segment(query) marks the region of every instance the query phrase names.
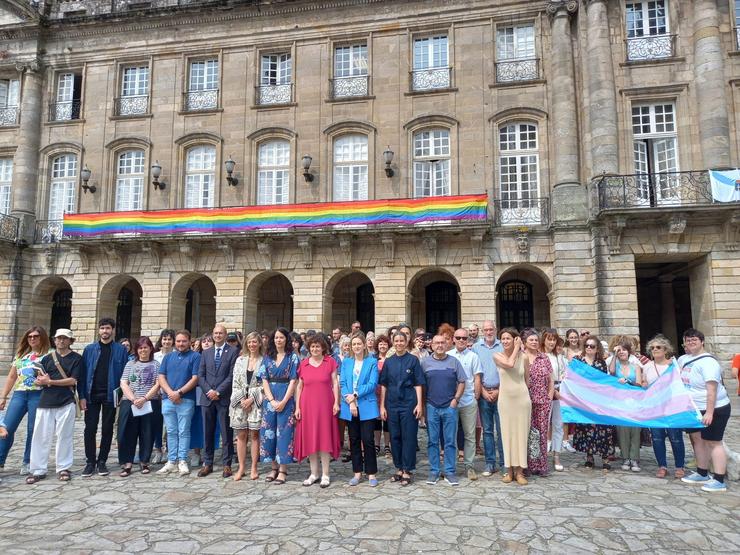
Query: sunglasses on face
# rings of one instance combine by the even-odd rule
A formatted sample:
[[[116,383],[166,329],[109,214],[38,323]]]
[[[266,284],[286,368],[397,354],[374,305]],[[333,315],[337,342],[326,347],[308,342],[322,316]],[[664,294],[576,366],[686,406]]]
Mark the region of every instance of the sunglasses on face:
[[[36,339],[40,338],[40,335],[38,334],[34,334],[32,335],[28,335],[27,338],[30,339]]]
[[[466,340],[469,338],[466,336],[455,336],[454,339],[457,340]]]
[[[596,349],[597,347],[596,345],[592,344],[586,344],[585,347],[587,348]]]
[[[652,345],[651,350],[661,350],[664,348],[661,346],[659,346],[655,345],[657,346],[653,346]]]
[[[584,337],[590,335],[590,333],[588,332],[583,332],[579,335],[582,337]]]

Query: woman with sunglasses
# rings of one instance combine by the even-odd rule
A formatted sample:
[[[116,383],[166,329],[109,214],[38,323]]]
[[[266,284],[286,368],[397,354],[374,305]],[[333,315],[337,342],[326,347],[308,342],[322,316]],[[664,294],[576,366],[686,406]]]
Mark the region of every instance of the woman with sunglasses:
[[[586,468],[594,468],[594,455],[598,454],[602,459],[602,466],[604,470],[610,470],[611,466],[607,460],[614,447],[614,433],[613,426],[588,424],[576,424],[573,439],[573,447],[578,451],[586,453]],[[584,343],[584,348],[582,353],[574,358],[604,373],[608,372],[607,366],[604,357],[603,347],[599,338],[593,335],[589,335]]]
[[[33,326],[25,332],[18,344],[13,362],[6,380],[0,400],[0,411],[7,409],[5,416],[5,426],[7,430],[7,436],[0,440],[0,470],[4,467],[7,456],[14,442],[14,436],[23,418],[27,413],[27,432],[22,466],[20,474],[27,475],[30,462],[31,447],[36,411],[41,395],[41,386],[35,385],[36,375],[34,365],[38,364],[45,355],[50,352],[50,341],[46,331],[41,326]],[[8,404],[11,387],[13,391],[13,395]]]

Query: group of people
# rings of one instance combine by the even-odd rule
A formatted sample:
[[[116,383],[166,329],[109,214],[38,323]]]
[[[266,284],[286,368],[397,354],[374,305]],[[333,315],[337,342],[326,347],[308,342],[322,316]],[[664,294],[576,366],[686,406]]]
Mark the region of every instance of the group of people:
[[[115,321],[107,317],[99,321],[97,341],[86,346],[81,355],[71,348],[76,338],[70,329],[57,329],[51,342],[42,326],[33,326],[22,336],[0,400],[0,410],[8,408],[0,428],[0,469],[4,465],[16,431],[27,413],[27,434],[22,470],[29,485],[46,478],[51,441],[56,437],[56,475],[61,481],[71,480],[76,412],[83,413],[86,464],[81,476],[108,475],[107,462],[117,425],[118,462],[122,479],[131,475],[137,462],[143,475],[152,472],[151,464],[165,463],[156,473],[189,475],[193,464],[200,466],[197,475],[204,478],[214,471],[214,456],[220,439],[222,477],[259,479],[259,462],[270,464],[265,480],[278,486],[288,480],[290,464],[308,459],[310,470],[302,485],[329,488],[331,460],[351,461],[353,474],[348,485],[357,487],[366,476],[369,487],[377,486],[382,441],[395,469],[389,480],[408,487],[416,473],[419,426],[427,428],[428,484],[459,485],[458,462],[469,480],[478,480],[475,462],[481,437],[485,478],[501,471],[503,482],[525,485],[532,476],[548,476],[551,452],[554,471],[563,471],[560,455],[563,450],[584,452],[586,468],[593,468],[598,455],[604,470],[610,470],[618,445],[625,471],[639,472],[643,428],[563,423],[560,404],[560,384],[568,378],[568,363],[576,359],[631,386],[647,388],[666,372],[678,371],[703,418],[704,427],[690,430],[650,429],[660,479],[668,476],[665,439],[669,438],[675,463],[675,478],[701,486],[704,491],[724,491],[726,462],[722,439],[730,414],[730,402],[717,359],[705,351],[705,337],[693,328],[683,334],[684,355],[676,359],[671,343],[660,334],[647,344],[649,356],[641,354],[637,338],[617,335],[608,345],[587,330],[569,329],[562,338],[555,328],[498,331],[492,321],[457,329],[445,323],[433,334],[400,323],[383,334],[363,333],[358,321],[346,335],[337,327],[328,335],[312,330],[300,334],[284,328],[242,335],[217,324],[212,333],[194,340],[187,330],[164,329],[154,345],[147,336],[127,345],[115,341]],[[688,432],[698,469],[687,476],[683,433]],[[345,432],[350,450],[342,454]]]

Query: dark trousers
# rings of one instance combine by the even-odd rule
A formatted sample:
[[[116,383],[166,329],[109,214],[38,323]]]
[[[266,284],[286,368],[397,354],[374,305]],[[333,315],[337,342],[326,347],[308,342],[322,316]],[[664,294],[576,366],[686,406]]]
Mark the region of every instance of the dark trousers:
[[[106,463],[110,450],[113,437],[116,409],[113,404],[106,401],[93,400],[87,404],[87,407],[84,417],[85,428],[84,429],[84,443],[86,459],[87,464],[96,464],[100,462]],[[100,450],[97,455],[96,442],[98,425],[101,419],[102,412],[102,424],[100,444]]]
[[[132,416],[132,403],[128,400],[123,400],[119,406],[118,427],[118,458],[121,465],[133,463],[137,444],[139,445],[139,460],[146,464],[151,457],[153,442],[153,427],[154,417],[153,413],[140,416]]]
[[[395,468],[402,471],[411,472],[415,470],[418,426],[418,421],[413,413],[414,406],[407,407],[395,407],[387,409],[387,416],[391,441],[391,451]]]
[[[209,466],[213,465],[215,446],[215,438],[216,422],[218,421],[220,425],[221,435],[222,440],[223,466],[230,466],[234,456],[233,435],[233,431],[230,425],[228,404],[214,403],[210,405],[201,407],[203,416],[205,435],[205,444],[204,449],[203,464]]]
[[[162,449],[163,441],[163,428],[164,422],[162,412],[162,403],[161,399],[156,399],[151,401],[152,405],[152,419],[153,441],[153,446],[158,449]]]
[[[375,419],[361,421],[359,417],[353,417],[348,424],[350,448],[353,472],[358,473],[364,472],[368,475],[375,475],[377,472],[377,459],[375,451],[374,438]]]

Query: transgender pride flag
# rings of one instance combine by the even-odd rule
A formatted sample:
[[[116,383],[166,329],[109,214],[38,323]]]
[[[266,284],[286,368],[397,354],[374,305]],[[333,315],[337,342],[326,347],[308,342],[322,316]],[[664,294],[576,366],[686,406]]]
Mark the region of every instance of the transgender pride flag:
[[[573,360],[569,365],[566,379],[561,383],[560,390],[561,409],[563,422],[569,423],[611,425],[653,428],[703,428],[700,414],[681,380],[679,372],[675,364],[647,389],[619,383],[617,378],[604,373],[578,360]]]

